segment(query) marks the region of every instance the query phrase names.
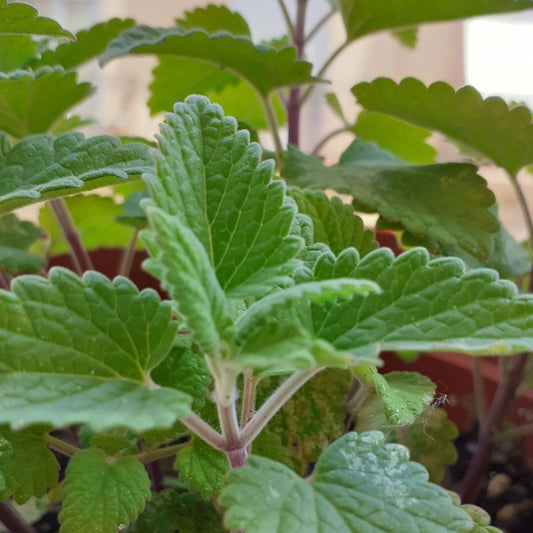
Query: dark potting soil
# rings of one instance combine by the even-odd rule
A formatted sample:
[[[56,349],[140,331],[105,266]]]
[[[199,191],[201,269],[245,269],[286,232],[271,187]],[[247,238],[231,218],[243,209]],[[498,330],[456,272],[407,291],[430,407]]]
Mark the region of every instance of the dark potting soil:
[[[491,457],[488,471],[478,496],[474,503],[488,512],[492,519],[491,525],[499,528],[505,533],[533,533],[533,461],[526,459],[522,443],[517,441],[505,441],[497,446]],[[469,431],[461,433],[455,442],[459,458],[458,462],[450,468],[452,483],[457,483],[463,476],[473,456],[477,451],[477,427]]]

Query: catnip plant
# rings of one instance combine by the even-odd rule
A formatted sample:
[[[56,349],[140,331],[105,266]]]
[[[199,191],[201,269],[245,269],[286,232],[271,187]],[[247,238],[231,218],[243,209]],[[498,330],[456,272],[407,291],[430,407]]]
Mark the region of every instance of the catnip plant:
[[[170,532],[311,532],[493,533],[487,514],[439,486],[446,466],[454,461],[453,426],[434,402],[435,384],[415,372],[379,373],[381,351],[393,350],[405,355],[436,350],[506,357],[508,371],[481,431],[481,448],[459,489],[465,501],[471,501],[491,450],[492,430],[503,422],[508,406],[525,377],[533,340],[533,298],[522,280],[529,278],[533,225],[516,173],[533,162],[533,129],[530,110],[493,98],[483,99],[471,86],[456,91],[444,82],[426,86],[413,78],[397,83],[385,78],[359,83],[352,90],[363,110],[353,122],[345,117],[333,92],[325,98],[355,139],[332,167],[312,155],[298,151],[300,110],[332,62],[347,45],[370,33],[390,29],[405,45],[415,45],[417,24],[533,8],[530,0],[339,0],[313,29],[305,28],[307,0],[297,0],[294,22],[283,0],[278,3],[287,23],[287,38],[254,44],[244,18],[220,5],[196,9],[161,29],[115,18],[73,35],[26,4],[0,1],[0,327],[0,520],[16,533],[35,531],[13,504],[59,505],[60,533]],[[76,131],[87,122],[69,111],[93,92],[91,84],[78,81],[77,67],[98,57],[101,65],[138,53],[157,56],[149,106],[152,113],[166,111],[156,141],[103,135],[88,138]],[[439,163],[427,139],[432,131],[441,132],[472,155],[472,160],[487,159],[507,171],[530,230],[527,250],[506,233],[499,222],[494,196],[472,163]],[[346,28],[346,41],[314,75],[304,49],[318,30],[339,12]],[[397,257],[378,243],[356,212],[379,213],[377,228],[394,229],[406,250]],[[89,251],[101,247],[124,247],[116,278],[111,280],[94,269]],[[134,285],[132,263],[137,248],[148,252],[143,267],[160,282],[161,293]],[[42,201],[39,227],[18,219],[14,210]],[[48,266],[44,257],[70,250],[72,269]],[[274,153],[261,150],[256,132],[267,128],[273,137]],[[112,187],[112,197],[86,193],[103,186]],[[278,128],[286,121],[289,145],[284,147]],[[324,189],[353,197],[349,204]]]

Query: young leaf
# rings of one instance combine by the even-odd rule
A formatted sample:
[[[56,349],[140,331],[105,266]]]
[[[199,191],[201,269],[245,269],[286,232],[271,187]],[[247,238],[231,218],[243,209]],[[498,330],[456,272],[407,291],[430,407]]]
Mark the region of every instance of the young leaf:
[[[445,245],[455,244],[474,255],[484,257],[488,256],[492,249],[491,233],[498,231],[499,223],[487,209],[494,203],[494,196],[483,179],[476,172],[476,166],[454,163],[435,165],[407,165],[385,156],[389,154],[355,140],[343,155],[339,164],[327,167],[317,160],[289,146],[281,174],[290,180],[291,184],[306,187],[330,188],[340,193],[353,195],[358,204],[371,212],[376,211],[388,220],[401,222],[404,227],[416,234],[428,234]]]
[[[316,82],[317,80],[311,76],[311,63],[296,60],[296,50],[292,48],[285,48],[279,51],[266,47],[253,44],[249,39],[224,33],[210,35],[202,30],[187,31],[180,28],[161,29],[144,26],[138,26],[124,32],[116,39],[110,43],[107,49],[100,57],[102,65],[112,59],[129,54],[153,54],[163,56],[171,56],[202,60],[229,70],[248,82],[264,97],[277,88]]]
[[[143,191],[134,192],[127,197],[121,207],[122,209],[121,213],[117,215],[115,220],[121,224],[131,226],[138,230],[145,229],[147,226],[147,219],[145,211],[142,208],[140,204],[142,200],[150,196],[148,190],[141,190]]]
[[[102,248],[125,247],[131,239],[132,229],[113,222],[121,211],[121,207],[114,202],[112,198],[96,195],[76,195],[65,199],[69,212],[78,231],[83,245],[88,250]],[[49,205],[45,205],[39,212],[39,224],[50,236],[50,245],[49,252],[52,256],[68,252],[69,248],[63,237],[62,231]]]
[[[54,50],[48,50],[43,53],[41,58],[32,63],[33,68],[45,65],[60,65],[66,70],[70,70],[78,67],[86,62],[99,56],[105,49],[108,43],[119,35],[121,31],[132,27],[136,22],[132,19],[122,19],[114,18],[105,22],[97,24],[88,29],[83,30],[76,33],[76,41],[61,44]]]
[[[228,32],[236,36],[239,35],[247,37],[251,37],[250,30],[247,22],[239,13],[230,11],[226,6],[209,5],[205,7],[200,7],[193,10],[185,12],[183,19],[176,20],[176,24],[181,27],[188,30],[200,28],[209,33],[213,33],[221,31]]]
[[[349,42],[369,33],[387,29],[399,28],[423,23],[459,19],[481,15],[518,11],[532,8],[531,2],[527,0],[476,0],[476,2],[466,2],[462,0],[435,0],[420,2],[420,0],[397,0],[393,2],[389,0],[339,0],[339,3]]]
[[[236,323],[236,331],[233,341],[238,350],[234,360],[245,366],[263,367],[284,366],[291,368],[303,368],[322,365],[343,366],[353,363],[349,354],[338,352],[321,340],[320,335],[315,335],[311,302],[318,307],[327,302],[336,302],[340,299],[350,299],[353,295],[379,291],[379,286],[365,280],[335,279],[328,282],[318,282],[303,283],[271,294],[254,303],[241,315]]]
[[[150,482],[146,472],[142,465],[132,457],[124,457],[117,460],[107,457],[99,448],[89,448],[78,453],[70,460],[63,485],[63,505],[59,516],[61,533],[115,533],[120,526],[125,527],[136,519],[150,497]]]
[[[265,294],[278,285],[290,283],[289,277],[299,262],[294,259],[303,244],[300,238],[288,234],[295,214],[295,206],[286,198],[284,182],[272,181],[273,161],[261,162],[261,150],[258,144],[249,142],[248,131],[237,131],[236,121],[230,117],[224,117],[220,107],[197,95],[186,99],[185,103],[176,103],[173,114],[167,114],[160,139],[160,151],[156,153],[157,175],[148,174],[144,176],[152,195],[155,205],[177,219],[194,233],[205,250],[222,289],[230,298],[240,298]]]
[[[29,62],[38,52],[38,43],[33,40],[30,36],[24,35],[0,35],[0,72],[5,73],[26,67]]]
[[[343,203],[341,199],[335,196],[328,198],[323,192],[315,190],[302,190],[295,187],[290,187],[287,194],[294,199],[298,207],[298,213],[308,215],[313,223],[313,242],[325,243],[335,255],[348,247],[355,247],[362,257],[379,246],[374,238],[374,233],[370,230],[365,229],[363,220],[354,213],[352,206]]]
[[[413,249],[394,259],[389,249],[381,248],[360,259],[354,249],[347,249],[335,259],[331,254],[323,254],[317,262],[314,273],[316,280],[347,276],[375,281],[383,289],[381,294],[370,293],[365,296],[354,295],[350,300],[339,301],[334,305],[327,303],[313,309],[313,319],[316,326],[316,334],[339,350],[352,350],[356,356],[360,352],[366,355],[385,350],[408,350],[423,351],[438,350],[463,351],[472,354],[506,354],[529,350],[533,345],[533,296],[520,294],[512,283],[498,279],[497,272],[486,269],[465,271],[464,263],[454,258],[438,258],[430,261],[427,251],[421,248]]]
[[[384,443],[383,435],[377,431],[360,435],[349,433],[340,438],[325,451],[318,461],[312,479],[308,483],[283,465],[260,457],[251,456],[246,467],[232,470],[228,477],[228,484],[222,492],[220,502],[228,509],[225,516],[226,525],[235,529],[244,529],[248,533],[268,533],[274,531],[297,531],[301,533],[318,533],[324,531],[335,531],[341,533],[380,533],[397,531],[400,523],[404,533],[466,533],[473,527],[469,515],[455,504],[445,490],[429,482],[427,473],[421,465],[409,461],[408,450],[400,445]]]
[[[43,17],[39,17],[37,11],[32,7],[26,4],[20,3],[6,3],[6,0],[0,0],[0,34],[11,35],[45,36],[60,39],[65,39],[74,40],[73,34],[63,29],[56,21]]]
[[[435,162],[436,150],[426,142],[431,134],[428,130],[415,126],[381,113],[363,111],[358,115],[356,123],[351,129],[361,141],[368,141],[375,142],[379,147],[392,153],[404,161],[419,164],[430,164]]]
[[[217,513],[212,503],[204,500],[194,495],[185,492],[177,493],[169,489],[165,489],[158,493],[153,493],[151,499],[147,502],[146,507],[139,517],[135,525],[136,533],[224,533],[221,516]]]
[[[0,218],[0,267],[10,274],[22,272],[28,272],[32,273],[38,271],[44,264],[43,258],[29,251],[30,247],[39,240],[43,238],[43,233],[41,229],[33,225],[31,222],[18,220],[14,214],[9,214]]]
[[[0,291],[0,298],[0,421],[18,427],[34,423],[49,423],[57,427],[74,423],[86,423],[97,430],[120,425],[140,431],[156,427],[167,427],[189,412],[189,396],[173,389],[155,387],[147,373],[167,355],[174,340],[176,330],[168,303],[162,303],[152,289],[139,292],[129,280],[118,277],[112,282],[99,273],[89,271],[80,279],[67,269],[55,268],[50,271],[49,280],[35,276],[20,276],[12,282],[12,292]]]
[[[190,346],[183,346],[175,345],[168,356],[164,359],[162,363],[152,370],[151,375],[152,380],[159,385],[177,389],[189,394],[192,398],[192,408],[195,412],[199,410],[204,406],[208,391],[210,376],[209,371],[202,355],[197,352]]]
[[[31,496],[40,497],[45,496],[47,489],[57,486],[59,466],[53,454],[46,446],[45,435],[49,429],[41,426],[34,426],[18,432],[14,432],[4,427],[0,428],[0,473],[5,481],[5,487],[0,493],[2,500],[13,496],[17,503],[21,504],[29,500]]]
[[[34,72],[23,70],[19,70],[4,74],[0,73],[0,130],[16,138],[21,138],[31,134],[48,132],[56,121],[60,119],[68,110],[90,95],[93,87],[88,83],[77,83],[77,73],[73,72],[66,73],[61,67],[42,67]]]
[[[144,264],[145,268],[161,280],[161,285],[172,297],[178,316],[184,321],[191,332],[191,337],[203,353],[213,356],[222,350],[222,340],[230,337],[233,323],[225,296],[216,278],[205,250],[193,232],[176,217],[168,216],[164,211],[148,205],[147,212],[151,230],[145,230],[141,235],[151,257]]]
[[[473,520],[475,525],[468,533],[503,533],[501,529],[491,526],[490,525],[491,519],[489,514],[484,510],[474,505],[470,504],[461,505],[461,508],[468,513]]]
[[[179,471],[179,480],[186,483],[190,492],[200,492],[203,499],[209,499],[213,496],[218,494],[224,485],[224,477],[229,468],[227,459],[224,453],[216,450],[199,438],[193,437],[187,446],[178,451],[175,463],[174,468]]]
[[[428,378],[415,372],[391,372],[384,375],[379,374],[374,366],[372,374],[376,392],[381,400],[386,419],[388,424],[396,426],[406,424],[412,424],[417,416],[430,404],[434,397],[436,385]]]
[[[267,430],[280,437],[289,458],[302,475],[308,463],[315,462],[329,443],[338,438],[344,433],[344,425],[346,413],[346,402],[352,381],[352,377],[348,371],[336,369],[325,369],[310,380],[290,399],[286,403],[267,426]],[[271,387],[265,387],[260,383],[259,394],[270,393]]]
[[[69,133],[56,138],[46,134],[32,136],[19,141],[11,150],[3,152],[0,157],[0,215],[18,207],[49,199],[92,189],[122,181],[129,177],[138,175],[153,168],[153,162],[146,145],[138,143],[130,143],[122,146],[117,138],[106,136],[99,136],[86,139],[79,133]]]
[[[458,436],[458,429],[448,418],[444,410],[430,406],[418,418],[414,424],[398,429],[395,434],[398,442],[406,446],[410,451],[411,458],[420,463],[428,470],[431,482],[440,483],[444,476],[446,466],[457,463],[457,451],[452,441]]]
[[[411,28],[407,28],[392,30],[391,35],[397,39],[399,43],[409,49],[415,49],[418,39],[418,27],[413,27]]]
[[[361,83],[353,87],[352,91],[361,105],[368,110],[384,113],[427,129],[439,131],[451,139],[467,146],[490,159],[513,175],[522,167],[533,162],[533,125],[531,121],[531,112],[524,106],[510,107],[499,97],[490,97],[484,100],[473,87],[464,87],[456,91],[445,82],[438,82],[427,87],[420,81],[413,78],[404,79],[398,84],[388,78],[379,78],[370,83]],[[532,2],[526,2],[532,7]]]

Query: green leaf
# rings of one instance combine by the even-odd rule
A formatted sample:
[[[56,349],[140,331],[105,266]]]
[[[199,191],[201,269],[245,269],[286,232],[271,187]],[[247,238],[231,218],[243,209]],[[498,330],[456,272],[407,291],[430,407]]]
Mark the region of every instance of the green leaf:
[[[346,125],[348,125],[348,121],[346,119],[341,105],[336,94],[334,93],[326,93],[325,98],[326,102],[329,107],[342,122]]]
[[[131,238],[132,229],[113,222],[121,211],[121,207],[114,202],[112,198],[98,195],[77,195],[65,199],[69,212],[78,231],[84,248],[91,250],[99,248],[114,248],[125,247]],[[50,245],[49,254],[56,255],[66,253],[70,250],[63,236],[62,231],[49,205],[45,205],[39,212],[39,224],[50,236]]]
[[[396,433],[396,437],[400,443],[406,446],[410,451],[410,455],[413,460],[422,464],[429,472],[430,480],[435,483],[440,483],[444,476],[446,466],[457,463],[457,452],[453,442],[458,435],[458,429],[453,423],[449,421],[444,410],[430,406],[418,418],[415,423],[400,429]]]
[[[289,457],[299,472],[304,473],[307,463],[315,462],[330,442],[340,437],[344,432],[344,425],[346,413],[346,402],[353,378],[348,371],[336,369],[325,369],[315,376],[290,399],[285,404],[268,425],[266,430],[280,436]],[[258,393],[266,396],[272,392],[271,387],[266,388],[264,384],[260,382]]]
[[[305,368],[324,365],[345,366],[355,363],[349,354],[338,352],[321,340],[320,335],[315,335],[311,303],[319,307],[327,302],[336,302],[340,299],[349,299],[356,294],[365,294],[370,291],[380,291],[378,286],[365,280],[336,279],[325,282],[302,283],[269,295],[254,303],[241,315],[236,323],[236,331],[233,341],[238,351],[233,359],[241,365],[257,367],[286,366],[290,368]]]
[[[374,238],[374,233],[370,230],[365,229],[363,220],[354,213],[352,206],[343,203],[341,199],[335,196],[328,198],[322,191],[312,190],[302,190],[291,186],[288,190],[288,195],[294,199],[298,207],[298,212],[311,218],[314,230],[313,242],[324,243],[336,254],[348,247],[355,247],[362,256],[377,248],[378,244]]]
[[[340,438],[325,451],[319,459],[311,480],[303,480],[283,465],[260,457],[249,457],[247,467],[232,470],[228,477],[228,484],[221,494],[220,502],[228,509],[225,516],[226,525],[234,529],[244,529],[248,533],[269,533],[273,531],[297,531],[301,533],[317,533],[327,531],[343,533],[378,533],[398,531],[400,526],[402,533],[466,533],[472,528],[472,522],[467,513],[455,505],[445,489],[428,482],[427,472],[422,466],[408,461],[408,450],[402,446],[384,443],[383,433],[371,432],[360,435],[350,433]]]
[[[271,91],[278,88],[316,82],[317,80],[311,76],[311,63],[296,60],[296,48],[285,48],[279,51],[275,49],[253,44],[250,40],[224,33],[210,35],[202,30],[185,31],[181,28],[152,28],[145,26],[138,26],[123,32],[118,38],[111,42],[101,57],[101,63],[105,63],[115,58],[129,54],[152,54],[162,56],[182,57],[206,61],[229,70],[248,82],[265,98]]]
[[[415,372],[391,372],[384,375],[379,374],[374,366],[372,373],[376,392],[381,400],[387,423],[394,426],[413,423],[415,419],[433,400],[436,386],[429,378]]]
[[[18,3],[8,3],[4,0],[0,4],[0,34],[11,35],[44,36],[70,40],[74,39],[71,33],[65,30],[55,21],[51,19],[43,17],[39,17],[37,11],[32,7],[26,4]]]
[[[9,214],[0,218],[0,267],[10,274],[22,272],[37,272],[44,264],[43,258],[30,251],[30,247],[39,240],[43,238],[43,231],[28,221],[21,221],[13,214]]]
[[[468,513],[473,520],[475,524],[473,528],[467,533],[504,533],[499,529],[490,525],[491,519],[489,514],[484,510],[474,505],[470,504],[461,505],[461,508]]]
[[[119,432],[107,433],[96,433],[89,439],[90,445],[100,448],[107,455],[112,456],[120,453],[129,455],[137,453],[138,451],[137,439],[132,439],[125,435],[123,429],[119,427]]]
[[[76,454],[70,461],[63,484],[63,506],[58,518],[61,524],[60,533],[115,533],[121,524],[123,528],[135,520],[144,507],[146,502],[150,497],[150,481],[146,472],[142,465],[132,457],[124,457],[117,460],[107,457],[99,448],[89,448]]]
[[[222,108],[200,96],[186,98],[185,103],[176,103],[173,114],[167,114],[160,139],[160,150],[155,152],[157,175],[145,174],[144,178],[148,185],[155,205],[180,221],[183,226],[191,229],[204,248],[222,289],[230,298],[240,298],[265,294],[278,285],[290,283],[289,277],[299,262],[294,259],[302,245],[301,238],[289,235],[296,208],[287,197],[285,184],[280,180],[272,181],[274,161],[261,162],[261,150],[258,144],[249,142],[248,131],[237,131],[235,119],[223,116]]]
[[[56,138],[50,135],[37,135],[26,138],[15,144],[11,150],[3,153],[0,158],[0,215],[18,207],[31,204],[43,200],[80,192],[123,181],[130,176],[136,176],[153,168],[153,162],[147,146],[139,143],[132,143],[122,146],[117,138],[106,136],[99,136],[86,139],[79,133],[69,133]],[[40,157],[34,157],[37,152]]]
[[[34,72],[23,70],[14,71],[6,74],[0,73],[0,130],[16,138],[21,138],[31,134],[48,132],[53,126],[68,110],[91,94],[92,88],[89,83],[77,83],[77,73],[73,72],[66,73],[61,67],[42,67]]]
[[[487,257],[492,250],[491,233],[498,231],[499,223],[487,209],[494,203],[494,196],[483,179],[476,172],[476,166],[454,163],[436,165],[409,165],[393,160],[389,154],[355,140],[343,155],[339,164],[329,167],[289,146],[281,174],[290,180],[291,184],[306,187],[330,188],[340,193],[353,195],[357,202],[371,212],[376,211],[388,220],[401,222],[404,227],[416,234],[428,234],[446,245],[455,244],[476,256]]]
[[[122,205],[122,209],[121,213],[117,215],[115,220],[120,223],[126,225],[131,226],[138,230],[145,229],[147,226],[147,218],[144,209],[140,206],[140,202],[144,199],[150,196],[147,190],[142,190],[144,191],[135,192],[129,195]]]
[[[210,377],[209,371],[202,355],[192,349],[192,347],[175,345],[172,349],[169,355],[164,359],[162,363],[152,370],[151,375],[152,380],[159,385],[176,389],[188,393],[192,398],[192,410],[197,411],[204,406],[208,392]]]
[[[412,27],[414,28],[409,28],[393,30],[390,34],[394,37],[404,46],[409,49],[415,49],[418,39],[418,27]]]
[[[34,426],[15,433],[4,427],[0,428],[0,473],[5,481],[5,487],[0,493],[2,500],[13,496],[17,503],[21,504],[29,500],[32,496],[41,497],[45,495],[48,489],[57,486],[59,466],[53,454],[47,447],[45,436],[49,429],[41,426]]]
[[[205,7],[199,7],[191,11],[185,12],[183,18],[176,20],[176,24],[181,27],[188,30],[197,29],[202,29],[209,33],[213,33],[221,31],[228,32],[236,36],[240,35],[247,37],[251,37],[250,30],[247,22],[239,13],[230,11],[226,6],[209,5]]]
[[[209,499],[213,496],[218,494],[224,485],[224,478],[226,473],[229,469],[228,461],[224,453],[216,450],[199,438],[193,437],[187,446],[178,451],[175,463],[174,468],[179,471],[179,480],[186,483],[190,492],[200,492],[203,499]]]
[[[171,319],[171,310],[168,303],[161,303],[156,293],[151,290],[138,291],[128,279],[118,277],[112,282],[99,273],[89,271],[80,279],[67,269],[55,268],[50,271],[48,280],[37,276],[20,276],[12,282],[12,292],[0,291],[0,421],[18,427],[34,423],[50,423],[56,427],[76,423],[87,423],[95,429],[104,429],[119,425],[139,431],[157,427],[167,427],[189,412],[189,396],[173,389],[155,387],[149,378],[149,370],[159,364],[168,353],[174,341],[176,325]]]
[[[522,167],[533,162],[533,127],[530,110],[523,106],[510,107],[499,97],[490,97],[484,100],[473,87],[464,87],[456,91],[444,82],[438,82],[427,87],[420,81],[413,78],[404,79],[398,84],[388,78],[379,78],[370,83],[361,83],[353,87],[352,91],[361,105],[368,110],[384,113],[427,129],[439,131],[451,139],[465,145],[490,159],[513,175]],[[532,2],[526,2],[532,7]]]
[[[60,65],[66,70],[70,70],[78,67],[86,62],[99,56],[106,48],[107,44],[118,36],[120,32],[133,26],[136,22],[132,19],[122,19],[114,18],[105,22],[97,24],[88,29],[83,30],[76,33],[76,41],[61,44],[54,50],[48,50],[43,53],[40,59],[36,60],[32,66],[52,65]]]
[[[191,230],[176,217],[169,216],[161,210],[149,205],[147,211],[151,230],[145,230],[141,235],[151,257],[144,264],[145,268],[160,279],[162,287],[169,293],[174,302],[178,316],[184,321],[191,332],[191,337],[203,353],[213,356],[222,349],[222,340],[231,337],[232,321],[225,296],[216,278],[205,249]]]
[[[186,493],[177,493],[169,489],[165,489],[158,493],[153,493],[151,499],[147,502],[146,507],[139,517],[135,525],[136,533],[221,533],[225,531],[222,524],[222,518],[217,513],[212,503],[201,499],[194,495]]]
[[[18,69],[22,69],[27,65],[31,58],[37,54],[38,50],[38,44],[30,36],[24,35],[0,35],[0,72],[6,73]]]
[[[458,19],[474,16],[524,10],[533,8],[529,0],[476,0],[476,2],[466,2],[462,0],[433,0],[429,1],[411,0],[338,0],[346,29],[349,42],[370,33],[386,29],[400,28],[424,23]]]
[[[485,269],[465,271],[464,263],[454,258],[439,258],[430,261],[427,251],[421,248],[413,249],[394,259],[391,250],[380,248],[360,260],[355,250],[347,249],[335,259],[332,254],[323,254],[317,262],[314,272],[315,279],[328,279],[347,276],[375,281],[383,289],[381,294],[370,293],[365,296],[354,295],[351,299],[313,308],[316,334],[339,350],[352,350],[356,357],[359,352],[367,355],[385,350],[400,351],[455,351],[473,354],[507,354],[529,350],[533,343],[533,296],[518,294],[516,286],[507,281],[499,280],[496,271]]]
[[[419,164],[430,164],[435,162],[436,150],[426,142],[432,133],[428,130],[415,126],[381,113],[363,111],[358,116],[356,123],[351,129],[361,141],[371,141],[376,143],[379,147],[392,153],[404,161]]]
[[[93,121],[90,119],[84,119],[77,115],[73,115],[68,117],[64,117],[55,123],[53,127],[50,131],[51,134],[55,136],[59,136],[84,127],[93,124]]]

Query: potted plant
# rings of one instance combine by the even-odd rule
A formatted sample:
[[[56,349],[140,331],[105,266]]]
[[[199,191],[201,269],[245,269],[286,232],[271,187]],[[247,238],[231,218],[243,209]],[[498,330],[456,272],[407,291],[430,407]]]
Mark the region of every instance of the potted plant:
[[[408,149],[399,157],[390,151],[393,130],[409,137],[419,127],[442,132],[507,169],[525,210],[515,173],[533,160],[531,113],[524,107],[509,108],[501,99],[482,99],[472,87],[456,91],[442,82],[428,87],[411,78],[398,84],[384,78],[354,86],[353,92],[366,112],[344,128],[359,135],[333,167],[297,150],[299,111],[320,77],[304,59],[305,42],[306,0],[299,0],[294,24],[281,1],[291,43],[252,44],[245,19],[221,6],[194,10],[167,29],[153,28],[115,19],[73,35],[25,4],[0,1],[0,30],[5,46],[0,81],[1,183],[0,402],[1,521],[13,532],[33,531],[13,505],[38,497],[59,505],[60,532],[170,531],[358,531],[491,532],[488,515],[437,485],[453,451],[451,426],[434,402],[435,384],[425,376],[409,371],[378,373],[381,352],[451,351],[505,357],[508,372],[480,434],[487,440],[460,489],[469,501],[483,472],[493,435],[524,377],[533,340],[533,297],[505,278],[517,278],[530,268],[521,247],[500,227],[491,192],[472,163],[412,164]],[[76,68],[97,56],[102,64],[129,54],[158,55],[151,106],[168,108],[157,141],[105,136],[86,138],[75,131],[84,121],[66,112],[91,92],[90,84],[77,82]],[[331,15],[340,9],[349,43],[373,31],[410,28],[399,37],[412,36],[418,23],[533,8],[530,1],[466,2],[371,2],[342,0],[331,5]],[[262,107],[276,149],[265,155],[247,130],[218,105],[224,90]],[[49,205],[40,218],[54,245],[63,240],[70,249],[72,268],[48,267],[39,255],[44,230],[20,221],[10,211],[45,199]],[[395,258],[363,224],[355,210],[380,213],[379,227],[394,228],[408,249]],[[112,280],[95,270],[87,247],[125,244],[118,276]],[[138,245],[148,252],[143,267],[161,283],[162,293],[137,287],[128,277]],[[78,194],[109,185],[128,199],[117,209],[115,198]],[[290,144],[285,151],[279,135],[276,105],[286,110]],[[362,120],[372,123],[376,138],[361,141]],[[323,188],[353,196],[351,205],[323,193]],[[179,93],[185,81],[210,97]],[[429,456],[421,432],[435,443]],[[116,217],[129,230],[105,221]],[[101,217],[91,228],[92,209]]]

